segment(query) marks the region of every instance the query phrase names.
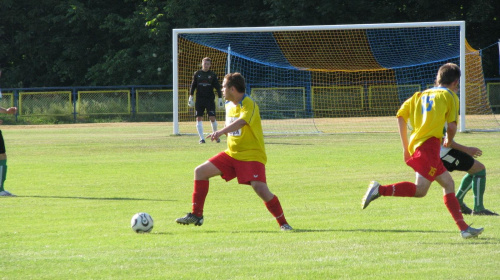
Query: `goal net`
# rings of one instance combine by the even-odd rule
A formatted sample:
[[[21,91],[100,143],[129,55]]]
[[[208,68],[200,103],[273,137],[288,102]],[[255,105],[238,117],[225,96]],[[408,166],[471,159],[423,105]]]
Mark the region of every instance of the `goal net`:
[[[373,132],[397,132],[395,115],[400,105],[415,92],[424,90],[433,86],[438,67],[449,61],[460,65],[463,74],[459,94],[461,102],[459,130],[498,130],[500,125],[492,110],[487,97],[482,68],[480,52],[470,47],[465,41],[465,22],[454,22],[404,23],[394,24],[277,27],[186,29],[173,29],[174,115],[174,134],[196,133],[193,109],[187,106],[188,94],[193,73],[201,67],[201,61],[205,56],[212,59],[212,69],[219,77],[220,83],[227,72],[241,72],[246,79],[247,85],[246,93],[259,103],[264,132],[268,134],[342,133]],[[217,109],[218,122],[224,122],[224,111]],[[211,131],[209,123],[204,121],[206,131]]]

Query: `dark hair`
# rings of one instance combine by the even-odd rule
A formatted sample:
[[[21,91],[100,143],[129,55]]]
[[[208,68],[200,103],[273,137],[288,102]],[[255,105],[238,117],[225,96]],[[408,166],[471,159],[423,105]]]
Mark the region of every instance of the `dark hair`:
[[[241,73],[236,72],[234,73],[230,73],[226,74],[224,78],[226,79],[226,87],[228,88],[234,86],[238,92],[240,92],[245,93],[246,87],[245,83],[245,79],[241,74]]]
[[[460,78],[461,72],[459,66],[453,63],[448,63],[441,66],[438,71],[435,83],[437,87],[437,85],[449,85]]]

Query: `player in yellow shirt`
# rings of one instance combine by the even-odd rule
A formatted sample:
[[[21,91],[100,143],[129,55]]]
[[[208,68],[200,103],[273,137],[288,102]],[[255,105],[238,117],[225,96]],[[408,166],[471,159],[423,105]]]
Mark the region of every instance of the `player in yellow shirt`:
[[[405,162],[416,171],[416,183],[403,182],[387,185],[381,185],[376,181],[371,182],[362,201],[362,209],[366,208],[370,202],[381,196],[424,197],[434,179],[442,186],[444,194],[444,203],[460,230],[463,238],[477,237],[483,232],[483,228],[476,229],[471,227],[464,221],[458,200],[455,196],[454,182],[450,174],[444,166],[440,158],[441,139],[444,137],[443,128],[447,123],[447,132],[442,145],[446,147],[451,145],[457,129],[458,111],[458,98],[455,93],[459,87],[460,69],[456,64],[448,63],[440,67],[436,80],[436,86],[423,92],[417,92],[412,97],[405,101],[397,113],[398,124]],[[407,127],[408,123],[412,129],[409,141],[407,135]]]
[[[192,197],[192,212],[181,218],[175,219],[178,224],[201,226],[204,222],[203,211],[205,201],[209,188],[209,178],[220,176],[227,181],[237,178],[240,184],[250,185],[262,200],[269,211],[276,219],[281,229],[287,231],[292,229],[285,218],[279,199],[269,189],[266,182],[265,166],[267,159],[259,109],[258,105],[245,92],[245,78],[239,73],[229,73],[224,77],[223,86],[223,94],[226,100],[226,125],[223,129],[215,131],[207,137],[216,142],[223,134],[227,135],[227,149],[195,168],[194,189]]]
[[[228,147],[225,151],[226,154],[235,159],[241,161],[257,161],[265,165],[267,161],[267,158],[265,150],[263,133],[261,124],[261,120],[258,105],[247,95],[243,95],[242,100],[237,103],[229,102],[226,103],[226,126],[230,126],[234,122],[238,122],[244,126],[234,131],[227,133],[227,139]],[[230,93],[226,94],[227,97]],[[237,95],[236,98],[240,99]]]

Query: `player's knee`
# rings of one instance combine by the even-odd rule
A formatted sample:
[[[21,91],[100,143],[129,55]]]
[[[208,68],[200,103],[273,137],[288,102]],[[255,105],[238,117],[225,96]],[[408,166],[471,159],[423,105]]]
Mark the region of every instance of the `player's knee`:
[[[475,161],[473,165],[467,172],[470,174],[474,174],[482,171],[485,170],[485,165],[480,162],[476,160]]]
[[[480,171],[485,170],[485,165],[478,161],[476,161],[477,167],[478,170]]]
[[[198,165],[194,170],[194,176],[195,180],[204,180],[208,179],[206,175],[206,173],[205,169],[203,165]]]
[[[257,195],[263,199],[265,201],[271,200],[274,195],[275,194],[272,194],[267,185],[267,184],[260,182],[257,183],[253,181],[252,186]]]
[[[416,191],[418,192],[416,192],[414,197],[417,198],[421,198],[426,196],[427,192],[428,191],[422,192]]]
[[[420,187],[417,185],[416,191],[414,197],[418,198],[425,197],[427,193],[429,188],[421,187]]]

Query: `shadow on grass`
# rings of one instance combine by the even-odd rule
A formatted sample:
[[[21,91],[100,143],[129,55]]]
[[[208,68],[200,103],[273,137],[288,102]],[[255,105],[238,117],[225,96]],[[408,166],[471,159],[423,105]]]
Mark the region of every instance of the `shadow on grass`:
[[[109,198],[103,197],[79,197],[73,196],[75,197],[67,196],[69,197],[61,196],[16,196],[19,198],[34,198],[55,199],[72,199],[93,200],[115,200],[119,201],[120,200],[141,201],[171,201],[171,202],[176,201],[178,200],[172,200],[152,199],[136,198],[116,197]]]
[[[362,232],[371,233],[445,233],[447,234],[452,233],[456,233],[456,231],[446,231],[424,230],[399,230],[393,229],[395,230],[387,229],[389,230],[379,229],[300,229],[294,228],[294,231],[287,231],[286,233],[294,234],[295,233],[305,233],[312,232],[310,233],[331,232],[357,232],[364,233]],[[243,231],[245,230],[237,231],[231,231],[231,233],[285,233],[278,229],[275,231],[258,230],[256,231]],[[207,231],[204,233],[214,233],[211,231]]]
[[[465,239],[459,238],[463,241],[459,242],[451,243],[448,244],[465,245],[486,245],[490,244],[497,245],[500,243],[500,238],[495,238],[485,237],[483,234],[476,238]],[[423,244],[437,245],[441,245],[444,243],[440,242],[420,242]]]
[[[177,235],[172,232],[163,231],[159,232],[154,232],[154,231],[150,233],[146,233],[148,234],[155,235],[165,235],[172,236]]]
[[[198,234],[246,234],[250,233],[263,234],[290,234],[309,233],[307,232],[315,233],[326,232],[324,233],[343,232],[377,233],[418,233],[437,234],[435,233],[444,234],[454,234],[462,241],[449,244],[457,244],[461,245],[465,244],[470,245],[481,245],[494,244],[496,245],[500,243],[500,238],[493,238],[482,235],[477,238],[465,239],[460,238],[458,232],[453,230],[447,231],[423,230],[400,230],[356,229],[295,229],[291,231],[284,232],[278,229],[276,230],[255,230],[247,231],[243,230],[225,231],[209,230],[199,231]],[[164,231],[162,232],[155,232],[151,234],[166,235],[177,235],[169,231]],[[428,239],[429,242],[424,241],[420,243],[439,245],[442,245],[442,242],[430,242],[433,240]]]
[[[382,233],[386,232],[387,233],[450,233],[455,231],[446,231],[424,230],[409,230],[387,229],[324,229],[326,230],[318,229],[296,229],[293,231],[298,232],[353,232]]]
[[[267,142],[264,144],[269,145],[296,145],[301,146],[305,145],[312,146],[315,144],[303,143],[287,143],[273,142],[275,143],[271,142]]]
[[[387,229],[294,229],[293,231],[287,232],[285,234],[311,233],[330,232],[348,232],[371,233],[412,233],[435,234],[454,234],[462,240],[458,231],[451,230],[447,231],[425,230],[409,230]],[[488,237],[483,234],[477,238],[463,239],[463,241],[470,245],[499,244],[500,238],[496,238]],[[284,233],[279,230],[274,231],[234,231],[230,233]],[[443,243],[422,242],[428,244],[441,244]],[[455,244],[464,244],[462,242]]]

